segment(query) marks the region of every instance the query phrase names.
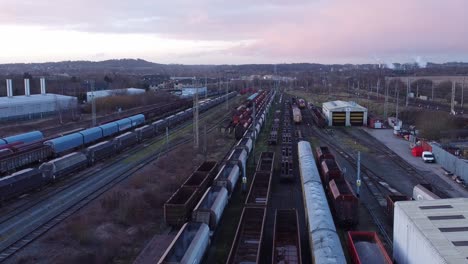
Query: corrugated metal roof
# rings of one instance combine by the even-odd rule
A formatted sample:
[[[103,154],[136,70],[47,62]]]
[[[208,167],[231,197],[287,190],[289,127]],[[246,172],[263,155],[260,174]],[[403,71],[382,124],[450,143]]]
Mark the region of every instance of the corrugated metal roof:
[[[439,255],[446,259],[468,259],[468,246],[457,246],[457,242],[461,242],[468,241],[468,231],[463,227],[468,227],[468,198],[455,198],[453,199],[442,199],[427,201],[428,200],[414,201],[409,201],[397,202],[396,204],[408,217],[425,237],[434,247],[438,251]]]
[[[354,102],[350,101],[344,101],[338,100],[336,101],[332,101],[323,103],[323,107],[326,108],[330,110],[342,108],[346,108],[348,107],[352,109],[367,110],[366,108]]]

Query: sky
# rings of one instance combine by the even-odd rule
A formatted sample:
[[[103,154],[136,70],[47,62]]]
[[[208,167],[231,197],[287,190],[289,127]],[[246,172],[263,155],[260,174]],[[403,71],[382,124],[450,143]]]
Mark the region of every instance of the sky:
[[[468,1],[464,0],[259,0],[170,0],[0,0],[0,63],[37,62],[72,60],[101,60],[127,58],[139,58],[158,63],[206,64],[289,63],[303,62],[331,64],[336,63],[373,63],[416,62],[423,64],[431,62],[468,61],[468,18],[465,13],[468,8]]]

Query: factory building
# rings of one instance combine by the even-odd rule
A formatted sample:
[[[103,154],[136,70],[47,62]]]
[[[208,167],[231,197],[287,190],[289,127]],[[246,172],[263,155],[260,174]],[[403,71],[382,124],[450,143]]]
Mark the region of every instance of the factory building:
[[[146,92],[146,90],[145,89],[135,88],[128,88],[124,89],[104,90],[95,91],[86,93],[87,102],[90,102],[92,99],[94,94],[94,98],[101,98],[110,96],[115,95],[121,95],[119,94],[126,95],[133,95],[142,94]]]
[[[455,198],[453,199],[445,199],[396,202],[394,210],[393,247],[393,257],[397,263],[402,264],[422,263],[426,264],[439,263],[467,263],[468,257],[468,198]]]
[[[77,98],[75,97],[46,93],[45,79],[41,78],[41,94],[30,94],[30,84],[29,79],[24,79],[25,95],[15,96],[13,94],[13,85],[10,79],[6,80],[7,90],[7,97],[0,97],[0,121],[23,120],[27,120],[45,117],[56,113],[60,111],[68,110],[77,108]]]
[[[328,126],[363,126],[367,125],[367,117],[368,113],[366,108],[361,106],[354,102],[338,101],[333,101],[324,103],[323,104],[322,110],[328,121]]]
[[[198,92],[199,95],[205,95],[207,92],[207,87],[182,87],[181,90],[181,97],[184,98],[188,97],[192,97]]]

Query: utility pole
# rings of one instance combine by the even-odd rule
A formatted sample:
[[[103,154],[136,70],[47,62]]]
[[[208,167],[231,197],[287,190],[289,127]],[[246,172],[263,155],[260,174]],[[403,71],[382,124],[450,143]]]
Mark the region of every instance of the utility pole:
[[[455,114],[455,96],[456,86],[456,82],[454,81],[452,81],[452,86],[451,103],[451,112],[454,116]]]
[[[193,127],[194,131],[194,147],[197,151],[199,147],[199,131],[198,127],[199,123],[199,116],[198,97],[198,87],[196,87],[196,92],[194,98],[194,107],[193,105],[194,113],[194,123]]]
[[[229,88],[229,84],[230,83],[226,82],[226,110],[229,110],[229,101],[228,94]]]
[[[252,123],[253,133],[256,133],[256,108],[255,101],[253,101],[253,110],[252,108],[253,121]],[[255,164],[255,144],[252,144],[252,148],[253,158],[254,166]],[[258,135],[255,135],[255,138],[258,139]]]
[[[387,120],[388,110],[388,98],[389,94],[388,93],[389,85],[386,79],[385,82],[385,94],[384,111],[384,116],[385,120]]]
[[[357,164],[357,178],[356,183],[357,189],[356,193],[358,198],[360,197],[360,188],[361,184],[360,169],[361,162],[360,159],[360,151],[358,151]]]
[[[207,99],[208,92],[207,81],[207,76],[205,76],[205,86],[206,90],[205,95],[205,99]]]
[[[166,127],[166,151],[168,151],[169,141],[169,129],[170,128]]]
[[[396,89],[397,89],[396,92],[397,95],[396,98],[397,96],[396,101],[396,121],[398,125],[399,123],[399,118],[398,120],[399,114],[399,88],[397,84]]]
[[[431,82],[432,96],[432,101],[434,101],[434,81]]]
[[[91,87],[92,105],[92,127],[95,127],[96,125],[96,106],[94,92],[95,88],[95,84],[94,80],[91,80],[91,84],[90,82]]]
[[[206,161],[207,151],[207,127],[205,123],[204,128],[204,142],[203,151],[205,158]]]
[[[377,82],[376,93],[377,91],[377,101],[379,99],[379,95],[380,81],[380,77]]]
[[[463,106],[464,102],[464,93],[465,81],[465,77],[464,77],[462,85],[461,94],[461,105],[462,111],[464,110]]]

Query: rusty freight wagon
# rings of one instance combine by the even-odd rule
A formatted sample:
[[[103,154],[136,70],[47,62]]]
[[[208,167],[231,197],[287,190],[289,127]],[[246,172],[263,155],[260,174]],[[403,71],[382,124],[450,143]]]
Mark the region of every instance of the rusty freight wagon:
[[[321,146],[316,148],[316,155],[317,163],[320,164],[323,160],[328,159],[335,159],[334,155],[331,153],[330,149],[326,146]]]
[[[191,213],[197,202],[197,188],[191,187],[182,186],[174,193],[164,205],[164,217],[167,224],[173,226],[180,226],[188,221]]]
[[[197,198],[197,202],[206,190],[212,183],[216,172],[217,166],[217,161],[206,161],[200,165],[187,179],[181,186],[188,187],[192,187],[197,188],[197,195],[196,200]]]
[[[342,173],[340,168],[336,162],[335,160],[330,159],[326,159],[321,162],[320,167],[320,174],[322,182],[322,183],[326,188],[328,187],[328,183],[333,179],[341,178],[342,177]]]
[[[275,215],[273,239],[272,258],[272,264],[281,264],[285,263],[292,264],[298,264],[302,263],[301,256],[301,245],[300,238],[299,225],[297,211],[294,209],[283,209],[281,210],[276,210]]]
[[[329,196],[333,210],[335,213],[336,219],[337,224],[345,226],[349,225],[352,226],[358,224],[358,208],[359,202],[352,189],[348,182],[342,178],[337,178],[329,181]]]
[[[239,263],[259,263],[260,251],[262,243],[263,231],[266,213],[266,208],[254,207],[245,207],[243,210],[233,243],[226,263],[230,264]]]
[[[393,263],[377,234],[374,232],[368,232],[352,231],[348,233],[348,248],[349,254],[353,264],[373,264],[375,263],[388,264]]]
[[[267,206],[270,190],[271,183],[272,173],[267,171],[257,171],[254,175],[250,189],[246,199],[245,206]]]

